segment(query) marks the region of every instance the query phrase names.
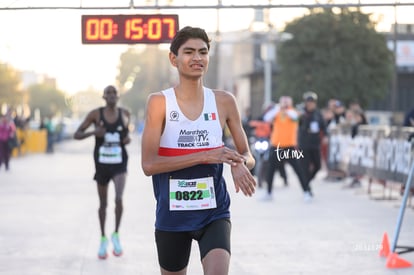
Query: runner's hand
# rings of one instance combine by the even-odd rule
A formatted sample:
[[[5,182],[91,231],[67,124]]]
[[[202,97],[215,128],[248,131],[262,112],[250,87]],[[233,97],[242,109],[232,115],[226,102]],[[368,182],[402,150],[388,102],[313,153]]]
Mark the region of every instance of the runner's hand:
[[[226,163],[232,166],[236,166],[237,164],[241,164],[245,161],[245,157],[241,154],[236,151],[231,149],[227,147],[221,147],[219,148],[206,151],[205,152],[206,156],[206,160],[205,163]]]
[[[96,137],[104,137],[105,133],[106,133],[106,129],[104,127],[103,121],[100,121],[98,125],[96,125],[94,133]]]
[[[251,196],[255,193],[256,182],[254,178],[247,167],[242,163],[237,163],[237,165],[231,167],[231,171],[235,187],[236,193],[237,193],[241,190],[245,196]]]
[[[130,136],[126,136],[123,140],[123,142],[122,140],[123,144],[128,144],[132,141],[131,140]]]

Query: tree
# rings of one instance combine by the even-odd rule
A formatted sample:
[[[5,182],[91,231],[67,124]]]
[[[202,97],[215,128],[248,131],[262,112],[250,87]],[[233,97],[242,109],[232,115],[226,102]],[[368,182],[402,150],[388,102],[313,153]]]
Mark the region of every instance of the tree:
[[[314,9],[310,14],[295,20],[288,24],[284,31],[293,35],[293,39],[281,43],[278,49],[278,55],[281,71],[277,80],[279,93],[292,95],[296,100],[301,100],[301,96],[307,89],[318,93],[322,105],[330,98],[337,98],[345,102],[357,100],[364,106],[387,95],[392,74],[393,62],[393,54],[387,47],[385,36],[375,31],[375,23],[370,21],[369,15],[343,8],[339,13],[335,13],[330,9]]]
[[[22,101],[24,100],[23,92],[19,89],[20,77],[17,71],[7,64],[0,63],[0,108],[4,104],[11,106],[15,106],[24,103],[26,103]]]
[[[137,114],[144,109],[147,97],[150,93],[159,91],[169,86],[171,82],[171,66],[168,59],[168,51],[160,49],[157,45],[147,45],[144,49],[130,48],[120,56],[119,74],[117,78],[120,87],[124,87],[127,91],[122,95],[121,100],[122,104],[128,107],[133,114]]]
[[[50,85],[42,84],[36,84],[28,87],[29,93],[29,105],[33,113],[34,110],[39,109],[41,117],[45,117],[49,116],[52,117],[58,114],[67,114],[70,110],[69,106],[65,100],[65,94],[61,91]]]
[[[82,118],[86,116],[91,110],[103,105],[105,102],[103,98],[103,92],[99,91],[89,88],[88,90],[80,91],[75,94],[70,96],[66,96],[66,103],[72,111],[75,116]]]

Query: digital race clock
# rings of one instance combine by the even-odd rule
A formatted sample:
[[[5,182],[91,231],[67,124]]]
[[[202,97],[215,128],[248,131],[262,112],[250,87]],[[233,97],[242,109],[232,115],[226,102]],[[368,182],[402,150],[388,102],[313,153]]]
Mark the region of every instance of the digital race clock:
[[[154,14],[146,14],[142,15],[82,15],[82,44],[124,44],[147,43],[155,44],[156,43],[166,43],[170,42],[178,30],[178,15]]]

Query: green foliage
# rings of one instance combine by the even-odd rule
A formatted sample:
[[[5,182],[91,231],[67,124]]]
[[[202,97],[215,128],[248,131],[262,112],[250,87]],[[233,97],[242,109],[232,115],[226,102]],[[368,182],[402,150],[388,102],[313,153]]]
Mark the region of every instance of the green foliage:
[[[134,115],[135,115],[144,110],[147,97],[152,92],[157,92],[164,89],[170,85],[171,66],[169,62],[168,55],[169,51],[160,49],[157,45],[148,45],[142,50],[135,48],[131,48],[122,54],[120,58],[119,74],[117,78],[120,86],[123,87],[130,85],[130,87],[121,98],[121,103],[129,108]]]
[[[337,98],[345,102],[357,99],[364,106],[376,99],[382,99],[388,92],[389,86],[392,75],[393,61],[392,52],[387,48],[385,36],[376,32],[374,23],[370,21],[369,15],[343,8],[339,14],[327,9],[313,11],[309,14],[288,24],[284,31],[293,34],[293,39],[281,43],[278,49],[279,63],[282,69],[278,81],[279,94],[290,94],[297,100],[301,100],[301,95],[308,90],[313,90],[318,94],[321,104],[325,104],[329,98]]]
[[[0,63],[0,107],[4,103],[11,106],[15,106],[19,104],[23,103],[23,93],[19,90],[18,86],[20,82],[20,78],[16,70],[7,64]]]
[[[64,93],[49,85],[41,84],[36,84],[29,87],[29,105],[33,113],[34,110],[39,109],[41,117],[51,116],[52,117],[59,113],[66,114],[70,111],[68,106],[65,100],[65,95]]]

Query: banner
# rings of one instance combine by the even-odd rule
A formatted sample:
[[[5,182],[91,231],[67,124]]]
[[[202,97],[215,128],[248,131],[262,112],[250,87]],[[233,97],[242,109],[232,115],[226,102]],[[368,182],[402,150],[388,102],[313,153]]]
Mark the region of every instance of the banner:
[[[328,168],[331,170],[339,170],[344,172],[348,175],[363,175],[381,180],[405,183],[407,179],[411,164],[414,160],[414,138],[412,138],[414,132],[414,128],[410,127],[397,127],[364,125],[359,128],[358,135],[352,138],[348,127],[339,127],[332,130],[329,137],[328,158]]]

